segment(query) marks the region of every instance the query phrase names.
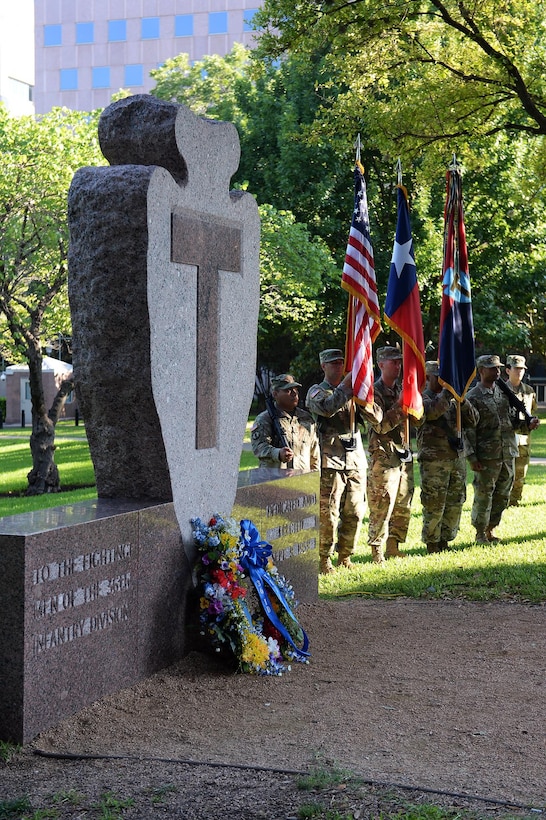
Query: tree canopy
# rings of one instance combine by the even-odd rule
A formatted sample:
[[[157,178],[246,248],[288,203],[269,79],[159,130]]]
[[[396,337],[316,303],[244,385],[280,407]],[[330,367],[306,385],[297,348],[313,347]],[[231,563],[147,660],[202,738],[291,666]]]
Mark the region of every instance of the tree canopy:
[[[240,46],[225,58],[206,58],[190,68],[184,54],[157,71],[155,95],[185,103],[206,116],[230,118],[239,129],[242,157],[235,183],[247,185],[261,203],[270,203],[278,210],[289,211],[314,235],[323,238],[337,264],[337,274],[321,293],[320,325],[309,324],[295,366],[312,367],[319,344],[342,343],[346,298],[339,285],[352,205],[353,142],[357,132],[361,131],[380,303],[384,302],[396,218],[395,149],[406,146],[405,181],[409,193],[425,335],[432,353],[437,343],[441,291],[440,280],[446,167],[455,149],[465,168],[464,189],[477,341],[479,349],[537,351],[545,348],[546,251],[543,243],[545,198],[536,172],[537,150],[542,138],[523,129],[518,133],[491,126],[491,118],[484,118],[482,127],[468,121],[456,137],[447,139],[447,129],[429,132],[435,137],[427,146],[418,133],[409,140],[395,128],[396,122],[435,124],[426,113],[427,85],[432,64],[403,59],[391,74],[395,53],[382,38],[377,3],[296,3],[285,0],[265,0],[263,16],[277,9],[276,31],[266,35],[260,49],[274,56],[286,49],[280,62],[260,59]],[[439,34],[425,28],[441,25],[425,2],[420,16],[410,1],[403,8],[433,41]],[[403,6],[388,3],[381,6],[391,21]],[[358,25],[371,8],[375,13],[373,25]],[[450,31],[443,22],[442,42],[448,44]],[[262,333],[267,323],[265,301],[262,307]],[[411,117],[398,112],[413,105]],[[397,40],[393,28],[389,42]],[[470,41],[464,47],[476,50]]]
[[[459,151],[478,138],[504,132],[542,137],[546,134],[546,82],[543,69],[546,60],[545,7],[543,0],[511,0],[501,6],[494,0],[480,0],[470,3],[465,0],[320,0],[307,4],[296,0],[266,0],[254,20],[261,28],[260,53],[277,56],[288,53],[313,53],[318,49],[326,50],[343,90],[337,108],[339,113],[361,105],[367,130],[385,150],[390,148],[406,156],[418,156],[438,142],[441,151]]]

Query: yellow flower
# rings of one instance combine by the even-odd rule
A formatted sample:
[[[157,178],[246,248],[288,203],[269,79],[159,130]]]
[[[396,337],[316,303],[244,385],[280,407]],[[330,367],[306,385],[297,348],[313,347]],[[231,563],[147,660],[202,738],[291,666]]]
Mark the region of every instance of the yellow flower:
[[[243,643],[241,655],[242,662],[251,664],[260,668],[264,668],[269,658],[269,647],[266,641],[260,636],[254,633],[248,632],[243,637]]]
[[[200,608],[203,609],[207,609],[209,605],[209,602],[207,598],[203,597],[201,597],[200,600]]]

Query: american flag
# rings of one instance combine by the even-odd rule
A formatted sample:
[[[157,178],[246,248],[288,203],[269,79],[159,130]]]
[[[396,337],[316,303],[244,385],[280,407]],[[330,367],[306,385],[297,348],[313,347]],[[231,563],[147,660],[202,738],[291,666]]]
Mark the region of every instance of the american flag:
[[[381,330],[380,315],[375,274],[373,250],[371,243],[366,189],[363,166],[357,161],[354,172],[355,195],[353,213],[342,276],[341,285],[349,294],[345,359],[345,369],[352,372],[353,395],[357,403],[369,408],[373,405],[374,393],[374,386],[372,345]]]
[[[419,419],[423,414],[423,404],[421,392],[425,384],[424,338],[418,284],[417,280],[407,196],[405,188],[399,183],[398,188],[398,218],[385,307],[385,320],[403,339],[402,405],[406,412]]]
[[[450,391],[457,401],[462,401],[475,375],[475,357],[472,303],[463,209],[462,184],[462,170],[455,159],[447,174],[445,215],[443,272],[439,348],[439,382]]]

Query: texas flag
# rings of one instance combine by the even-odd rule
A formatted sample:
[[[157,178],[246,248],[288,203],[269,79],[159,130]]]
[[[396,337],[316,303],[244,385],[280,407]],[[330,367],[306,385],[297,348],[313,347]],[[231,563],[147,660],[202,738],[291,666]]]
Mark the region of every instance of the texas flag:
[[[402,185],[398,185],[398,218],[384,313],[386,322],[403,340],[402,406],[409,415],[419,418],[423,415],[423,405],[421,392],[425,384],[425,369],[424,338],[419,295],[406,189]]]

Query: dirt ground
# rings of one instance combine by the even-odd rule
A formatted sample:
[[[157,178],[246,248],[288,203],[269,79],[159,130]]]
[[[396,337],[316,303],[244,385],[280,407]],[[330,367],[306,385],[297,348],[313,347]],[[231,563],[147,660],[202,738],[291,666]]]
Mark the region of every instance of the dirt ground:
[[[214,657],[194,652],[176,665],[135,686],[100,701],[42,735],[0,769],[0,802],[28,796],[32,810],[54,805],[63,819],[100,817],[100,796],[111,792],[118,801],[131,797],[135,804],[116,816],[131,818],[296,818],[300,806],[315,802],[345,818],[387,816],[411,800],[479,810],[483,814],[542,816],[546,806],[546,607],[517,604],[355,599],[299,605],[298,616],[309,636],[312,657],[309,665],[294,664],[291,672],[275,679],[230,674]],[[310,795],[297,787],[295,772],[347,770],[363,779],[360,785],[339,774]],[[37,749],[54,757],[36,756]]]

